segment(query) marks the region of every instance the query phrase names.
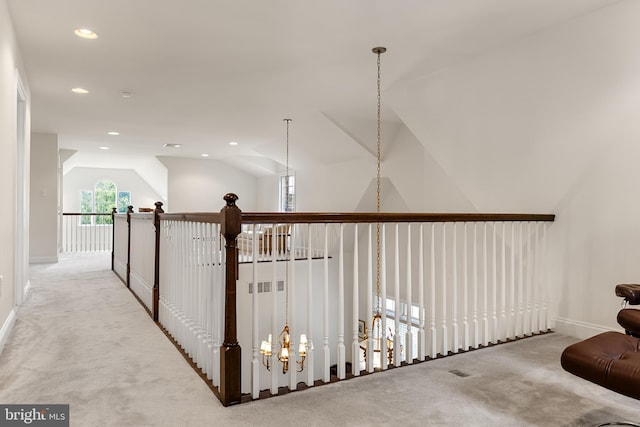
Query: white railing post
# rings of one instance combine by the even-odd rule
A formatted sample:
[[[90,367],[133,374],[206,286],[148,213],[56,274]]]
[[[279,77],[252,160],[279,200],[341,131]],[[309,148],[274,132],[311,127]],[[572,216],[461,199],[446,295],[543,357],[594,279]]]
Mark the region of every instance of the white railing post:
[[[474,221],[473,228],[473,253],[472,257],[473,261],[473,309],[472,321],[474,334],[473,346],[475,349],[479,348],[481,343],[480,338],[480,329],[478,321],[478,307],[479,303],[478,296],[478,278],[479,274],[478,267],[478,257],[477,250],[478,246],[477,233],[477,223]]]
[[[398,368],[401,364],[402,350],[401,352],[402,344],[400,333],[400,312],[401,308],[400,297],[400,277],[399,230],[399,223],[396,222],[394,229],[395,232],[394,237],[394,294],[394,315],[393,356],[393,364]],[[383,315],[386,317],[386,306]]]
[[[424,230],[423,223],[420,223],[419,233],[419,257],[418,261],[419,265],[419,289],[418,287],[419,295],[419,321],[418,344],[418,359],[423,362],[426,358],[425,316],[425,294],[424,290],[425,286],[424,265]]]
[[[387,293],[386,280],[387,276],[386,263],[386,225],[384,222],[381,226],[381,236],[380,259],[380,267],[381,275],[380,273],[381,300],[380,302],[382,331],[380,339],[380,352],[381,366],[382,370],[387,370],[389,362],[387,355],[388,353],[387,336],[388,338],[387,329],[387,322],[386,309]],[[398,347],[393,349],[394,354],[398,352]]]
[[[488,346],[489,338],[488,300],[489,285],[488,278],[488,240],[487,229],[488,225],[486,221],[484,224],[483,239],[483,246],[482,250],[483,256],[483,322],[483,336],[482,343],[484,347]]]
[[[277,243],[275,230],[276,224],[272,224],[271,226],[274,232],[271,233],[271,265],[273,266],[272,275],[272,291],[271,330],[272,342],[271,352],[272,356],[271,381],[271,386],[270,391],[272,395],[278,394],[279,385],[277,359],[276,355],[278,350],[277,343],[277,339],[280,333],[277,314],[278,312],[277,282],[277,254],[276,247]]]
[[[252,394],[253,399],[259,398],[260,384],[260,362],[258,358],[260,349],[259,344],[259,321],[260,315],[258,300],[258,257],[256,256],[258,248],[258,240],[256,237],[256,225],[252,224],[252,233],[254,237],[251,242],[252,244],[252,252],[253,256],[252,263],[252,310],[253,315],[252,320],[252,358],[251,362]]]
[[[326,383],[330,382],[330,358],[329,335],[329,271],[328,236],[328,224],[324,224],[324,275],[323,298],[323,381]]]
[[[436,317],[436,282],[435,259],[435,223],[432,223],[431,227],[430,264],[430,292],[431,296],[430,301],[430,337],[431,347],[430,354],[432,359],[437,358],[437,340]]]
[[[308,237],[307,266],[308,270],[307,291],[307,322],[308,344],[306,360],[306,368],[307,372],[306,379],[306,385],[310,387],[313,386],[315,378],[314,375],[314,359],[313,320],[312,313],[313,303],[312,256],[312,244],[311,231],[312,227],[309,223],[307,227],[308,233]]]
[[[502,221],[501,252],[501,277],[500,300],[500,317],[499,322],[500,322],[498,339],[502,341],[506,341],[507,334],[506,321],[506,222]]]
[[[463,254],[463,350],[466,351],[470,348],[470,334],[468,318],[469,307],[468,282],[468,231],[467,222],[464,222]]]
[[[341,222],[339,232],[339,266],[338,289],[338,338],[337,361],[337,373],[338,379],[344,379],[346,375],[346,364],[344,338],[344,225]]]
[[[457,319],[458,317],[458,275],[457,260],[458,256],[457,245],[457,223],[453,221],[452,246],[452,289],[453,293],[452,297],[453,301],[452,308],[452,318],[453,340],[453,345],[452,350],[454,354],[458,353],[460,345],[459,340],[459,328]]]
[[[446,223],[442,223],[442,273],[442,283],[441,287],[442,291],[441,298],[442,308],[442,333],[443,337],[442,342],[442,356],[447,356],[449,351],[447,321],[447,258],[446,247],[447,249],[446,240]]]
[[[407,331],[405,337],[405,359],[406,363],[411,364],[413,363],[413,344],[412,321],[412,260],[411,235],[411,223],[407,223],[407,234],[406,275],[407,311]]]
[[[353,283],[352,290],[353,294],[352,311],[352,374],[359,377],[361,368],[360,366],[359,321],[359,275],[358,268],[359,264],[358,229],[358,223],[354,224],[353,275]],[[366,319],[365,321],[365,329],[366,327]]]
[[[289,311],[291,346],[290,352],[289,387],[291,391],[297,390],[297,371],[296,360],[298,349],[296,345],[299,338],[295,316],[295,293],[296,289],[295,270],[295,251],[294,247],[296,228],[295,224],[289,224],[289,228],[291,236],[288,255],[287,251],[286,236],[284,236],[285,242],[283,242],[283,255],[289,257],[289,261],[285,266],[288,270],[289,283],[285,284],[289,293],[289,307],[284,308]]]
[[[497,272],[498,268],[497,249],[497,229],[495,221],[492,225],[492,262],[493,266],[492,271],[492,304],[491,308],[492,312],[492,337],[491,342],[497,345],[499,337],[497,309],[498,304],[497,299],[498,287]]]

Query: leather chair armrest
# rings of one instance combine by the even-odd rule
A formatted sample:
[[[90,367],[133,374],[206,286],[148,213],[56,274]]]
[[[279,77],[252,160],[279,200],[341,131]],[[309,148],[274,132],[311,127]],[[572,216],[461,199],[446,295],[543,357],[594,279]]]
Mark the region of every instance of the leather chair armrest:
[[[617,318],[618,323],[623,327],[628,335],[632,335],[636,337],[640,337],[640,310],[634,309],[624,309],[619,311]]]
[[[640,304],[640,284],[617,284],[615,290],[617,296],[625,298],[630,305],[636,305]]]

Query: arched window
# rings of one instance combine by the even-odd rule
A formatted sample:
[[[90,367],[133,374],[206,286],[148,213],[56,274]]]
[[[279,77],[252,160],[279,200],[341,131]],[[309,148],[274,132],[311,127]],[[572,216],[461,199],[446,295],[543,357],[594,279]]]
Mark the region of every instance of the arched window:
[[[80,213],[93,213],[110,214],[113,208],[117,206],[117,212],[122,213],[126,212],[129,205],[131,205],[131,191],[125,191],[118,192],[115,183],[109,180],[101,180],[95,186],[93,191],[80,191]],[[111,224],[112,220],[110,215],[99,216],[87,215],[81,215],[81,224],[85,225],[92,224]]]

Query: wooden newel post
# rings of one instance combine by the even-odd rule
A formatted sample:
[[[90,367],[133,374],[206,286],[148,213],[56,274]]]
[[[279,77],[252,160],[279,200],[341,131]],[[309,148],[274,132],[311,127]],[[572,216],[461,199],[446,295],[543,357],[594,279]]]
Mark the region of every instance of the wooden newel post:
[[[221,233],[224,237],[226,242],[225,297],[225,311],[224,340],[220,350],[220,387],[219,392],[222,403],[226,406],[236,403],[240,403],[241,395],[241,349],[237,339],[236,283],[238,278],[238,259],[236,239],[241,230],[242,212],[236,205],[237,195],[229,193],[224,196],[227,205],[221,210]]]
[[[117,212],[117,208],[113,206],[112,210],[111,215],[112,224],[112,241],[111,262],[111,268],[112,272],[114,270],[115,248],[115,215]]]
[[[165,212],[162,208],[163,203],[158,201],[159,202],[155,202],[154,218],[155,236],[155,250],[154,252],[155,256],[154,279],[152,294],[152,315],[155,322],[159,322],[159,287],[160,279],[159,275],[160,269],[160,239],[161,235],[160,220],[160,214]]]
[[[131,247],[131,216],[134,212],[132,205],[129,205],[127,211],[127,226],[128,230],[127,245],[128,245],[127,252],[126,277],[126,286],[130,288],[130,269]]]

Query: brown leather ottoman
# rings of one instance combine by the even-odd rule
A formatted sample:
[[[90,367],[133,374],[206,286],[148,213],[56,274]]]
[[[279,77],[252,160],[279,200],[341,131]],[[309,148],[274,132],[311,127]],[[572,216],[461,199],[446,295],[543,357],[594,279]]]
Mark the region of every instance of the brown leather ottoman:
[[[594,383],[614,391],[636,399],[640,399],[640,339],[617,332],[605,332],[567,347],[561,357],[561,364],[564,369],[569,372]]]

